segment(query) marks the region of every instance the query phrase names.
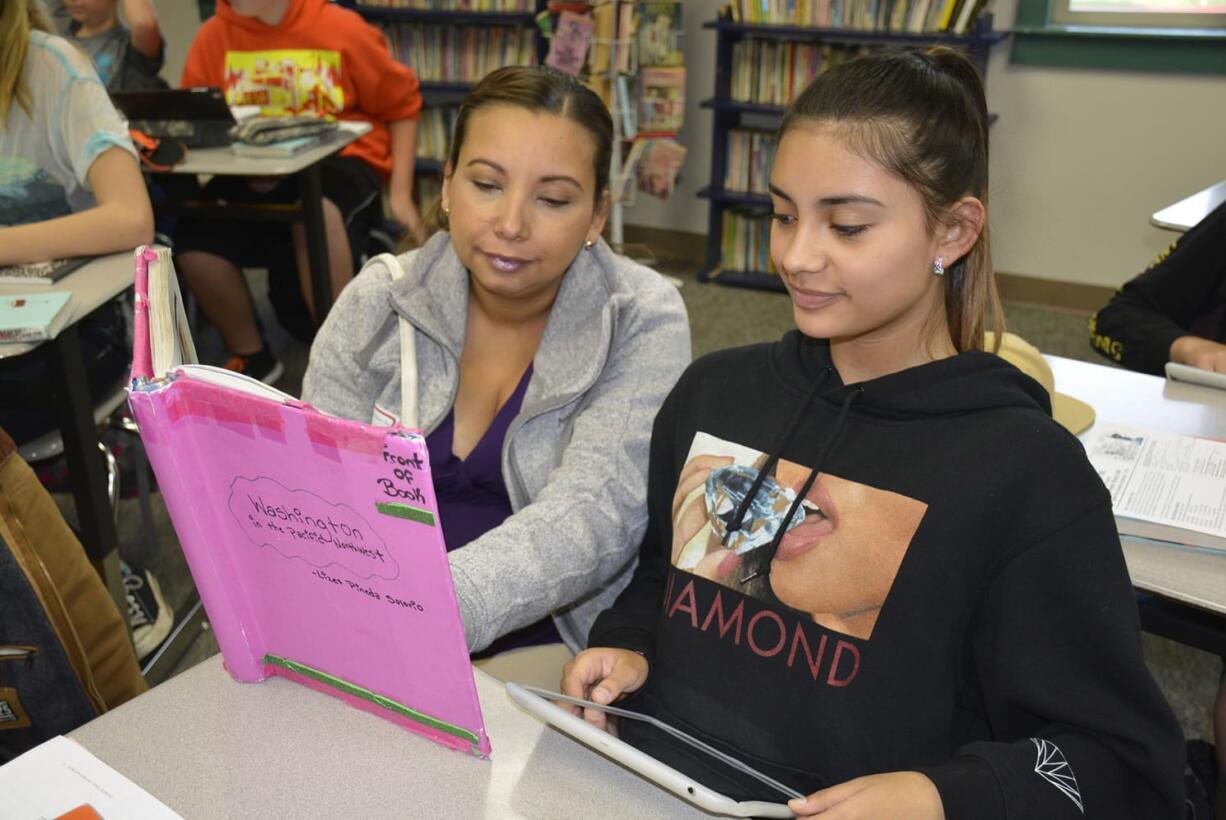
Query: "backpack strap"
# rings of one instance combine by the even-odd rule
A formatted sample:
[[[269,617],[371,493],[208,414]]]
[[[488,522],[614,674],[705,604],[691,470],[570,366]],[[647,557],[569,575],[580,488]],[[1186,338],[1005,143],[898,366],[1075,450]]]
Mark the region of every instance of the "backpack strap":
[[[400,314],[399,319],[400,353],[401,361],[401,402],[400,421],[403,426],[413,429],[418,429],[418,387],[415,336],[415,329],[408,319]],[[404,270],[397,257],[389,253],[383,253],[373,258],[383,263],[389,271],[394,284],[404,276]]]

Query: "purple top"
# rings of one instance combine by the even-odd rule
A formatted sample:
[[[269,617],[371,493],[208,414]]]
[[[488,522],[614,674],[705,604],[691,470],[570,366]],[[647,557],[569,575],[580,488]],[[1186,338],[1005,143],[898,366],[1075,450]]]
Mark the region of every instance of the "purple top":
[[[488,428],[466,459],[461,459],[453,453],[454,411],[450,411],[442,422],[426,439],[437,502],[447,551],[458,549],[498,526],[513,513],[501,468],[501,456],[506,435],[511,422],[520,411],[533,368],[529,365],[513,393],[499,410]],[[519,646],[556,642],[562,640],[550,617],[500,638],[475,657],[482,657]]]

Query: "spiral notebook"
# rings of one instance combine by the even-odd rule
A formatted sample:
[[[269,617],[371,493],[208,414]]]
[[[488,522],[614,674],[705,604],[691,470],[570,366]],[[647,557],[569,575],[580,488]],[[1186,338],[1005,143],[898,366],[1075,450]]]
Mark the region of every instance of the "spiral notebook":
[[[230,674],[240,682],[256,682],[275,674],[331,695],[451,747],[484,757],[490,753],[438,515],[425,440],[418,431],[400,426],[378,427],[328,416],[286,394],[240,374],[197,364],[168,249],[140,249],[136,252],[133,368],[129,400],[165,501]]]

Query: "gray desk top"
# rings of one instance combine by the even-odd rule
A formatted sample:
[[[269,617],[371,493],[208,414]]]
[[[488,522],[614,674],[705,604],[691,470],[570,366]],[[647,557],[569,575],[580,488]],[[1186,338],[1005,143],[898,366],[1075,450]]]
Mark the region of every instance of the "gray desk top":
[[[1180,231],[1186,231],[1199,222],[1226,199],[1226,181],[1222,181],[1206,189],[1155,212],[1151,217],[1151,223],[1158,227]]]
[[[261,176],[280,176],[294,174],[328,156],[332,155],[371,130],[370,124],[363,122],[344,122],[332,140],[288,157],[249,157],[236,155],[229,146],[188,150],[183,161],[172,168],[174,174]]]
[[[1114,422],[1149,429],[1226,440],[1226,391],[1048,355],[1058,391],[1087,402],[1096,409],[1096,422]],[[1183,549],[1126,537],[1121,539],[1132,582],[1137,587],[1226,615],[1226,556]]]
[[[84,265],[49,287],[18,284],[0,284],[0,294],[61,291],[72,292],[73,322],[78,321],[134,283],[134,265],[132,252],[128,251],[97,258]],[[0,359],[20,355],[38,347],[42,342],[34,343],[16,343],[0,345]]]
[[[495,818],[499,820],[592,817],[657,818],[710,817],[541,723],[515,707],[498,682],[478,670],[475,678],[494,755],[488,760],[479,760],[445,748],[333,698],[279,678],[251,685],[233,682],[216,656],[71,733],[90,751],[188,819],[197,818],[262,817],[364,817]]]

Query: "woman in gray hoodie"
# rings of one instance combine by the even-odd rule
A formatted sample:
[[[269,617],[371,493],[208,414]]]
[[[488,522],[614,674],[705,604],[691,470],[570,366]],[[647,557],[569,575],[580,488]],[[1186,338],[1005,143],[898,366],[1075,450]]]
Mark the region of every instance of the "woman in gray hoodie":
[[[382,425],[402,416],[402,398],[416,390],[417,425],[425,433],[455,587],[471,650],[488,652],[563,640],[572,650],[582,647],[592,621],[628,581],[645,524],[647,454],[653,417],[690,357],[689,325],[677,291],[655,272],[616,254],[599,238],[608,213],[612,121],[602,100],[567,74],[541,67],[509,67],[489,73],[460,106],[443,182],[442,209],[447,229],[410,254],[372,260],[343,292],[313,343],[302,398],[325,412]],[[416,355],[402,367],[401,325]],[[402,374],[415,368],[417,377],[402,386]]]

